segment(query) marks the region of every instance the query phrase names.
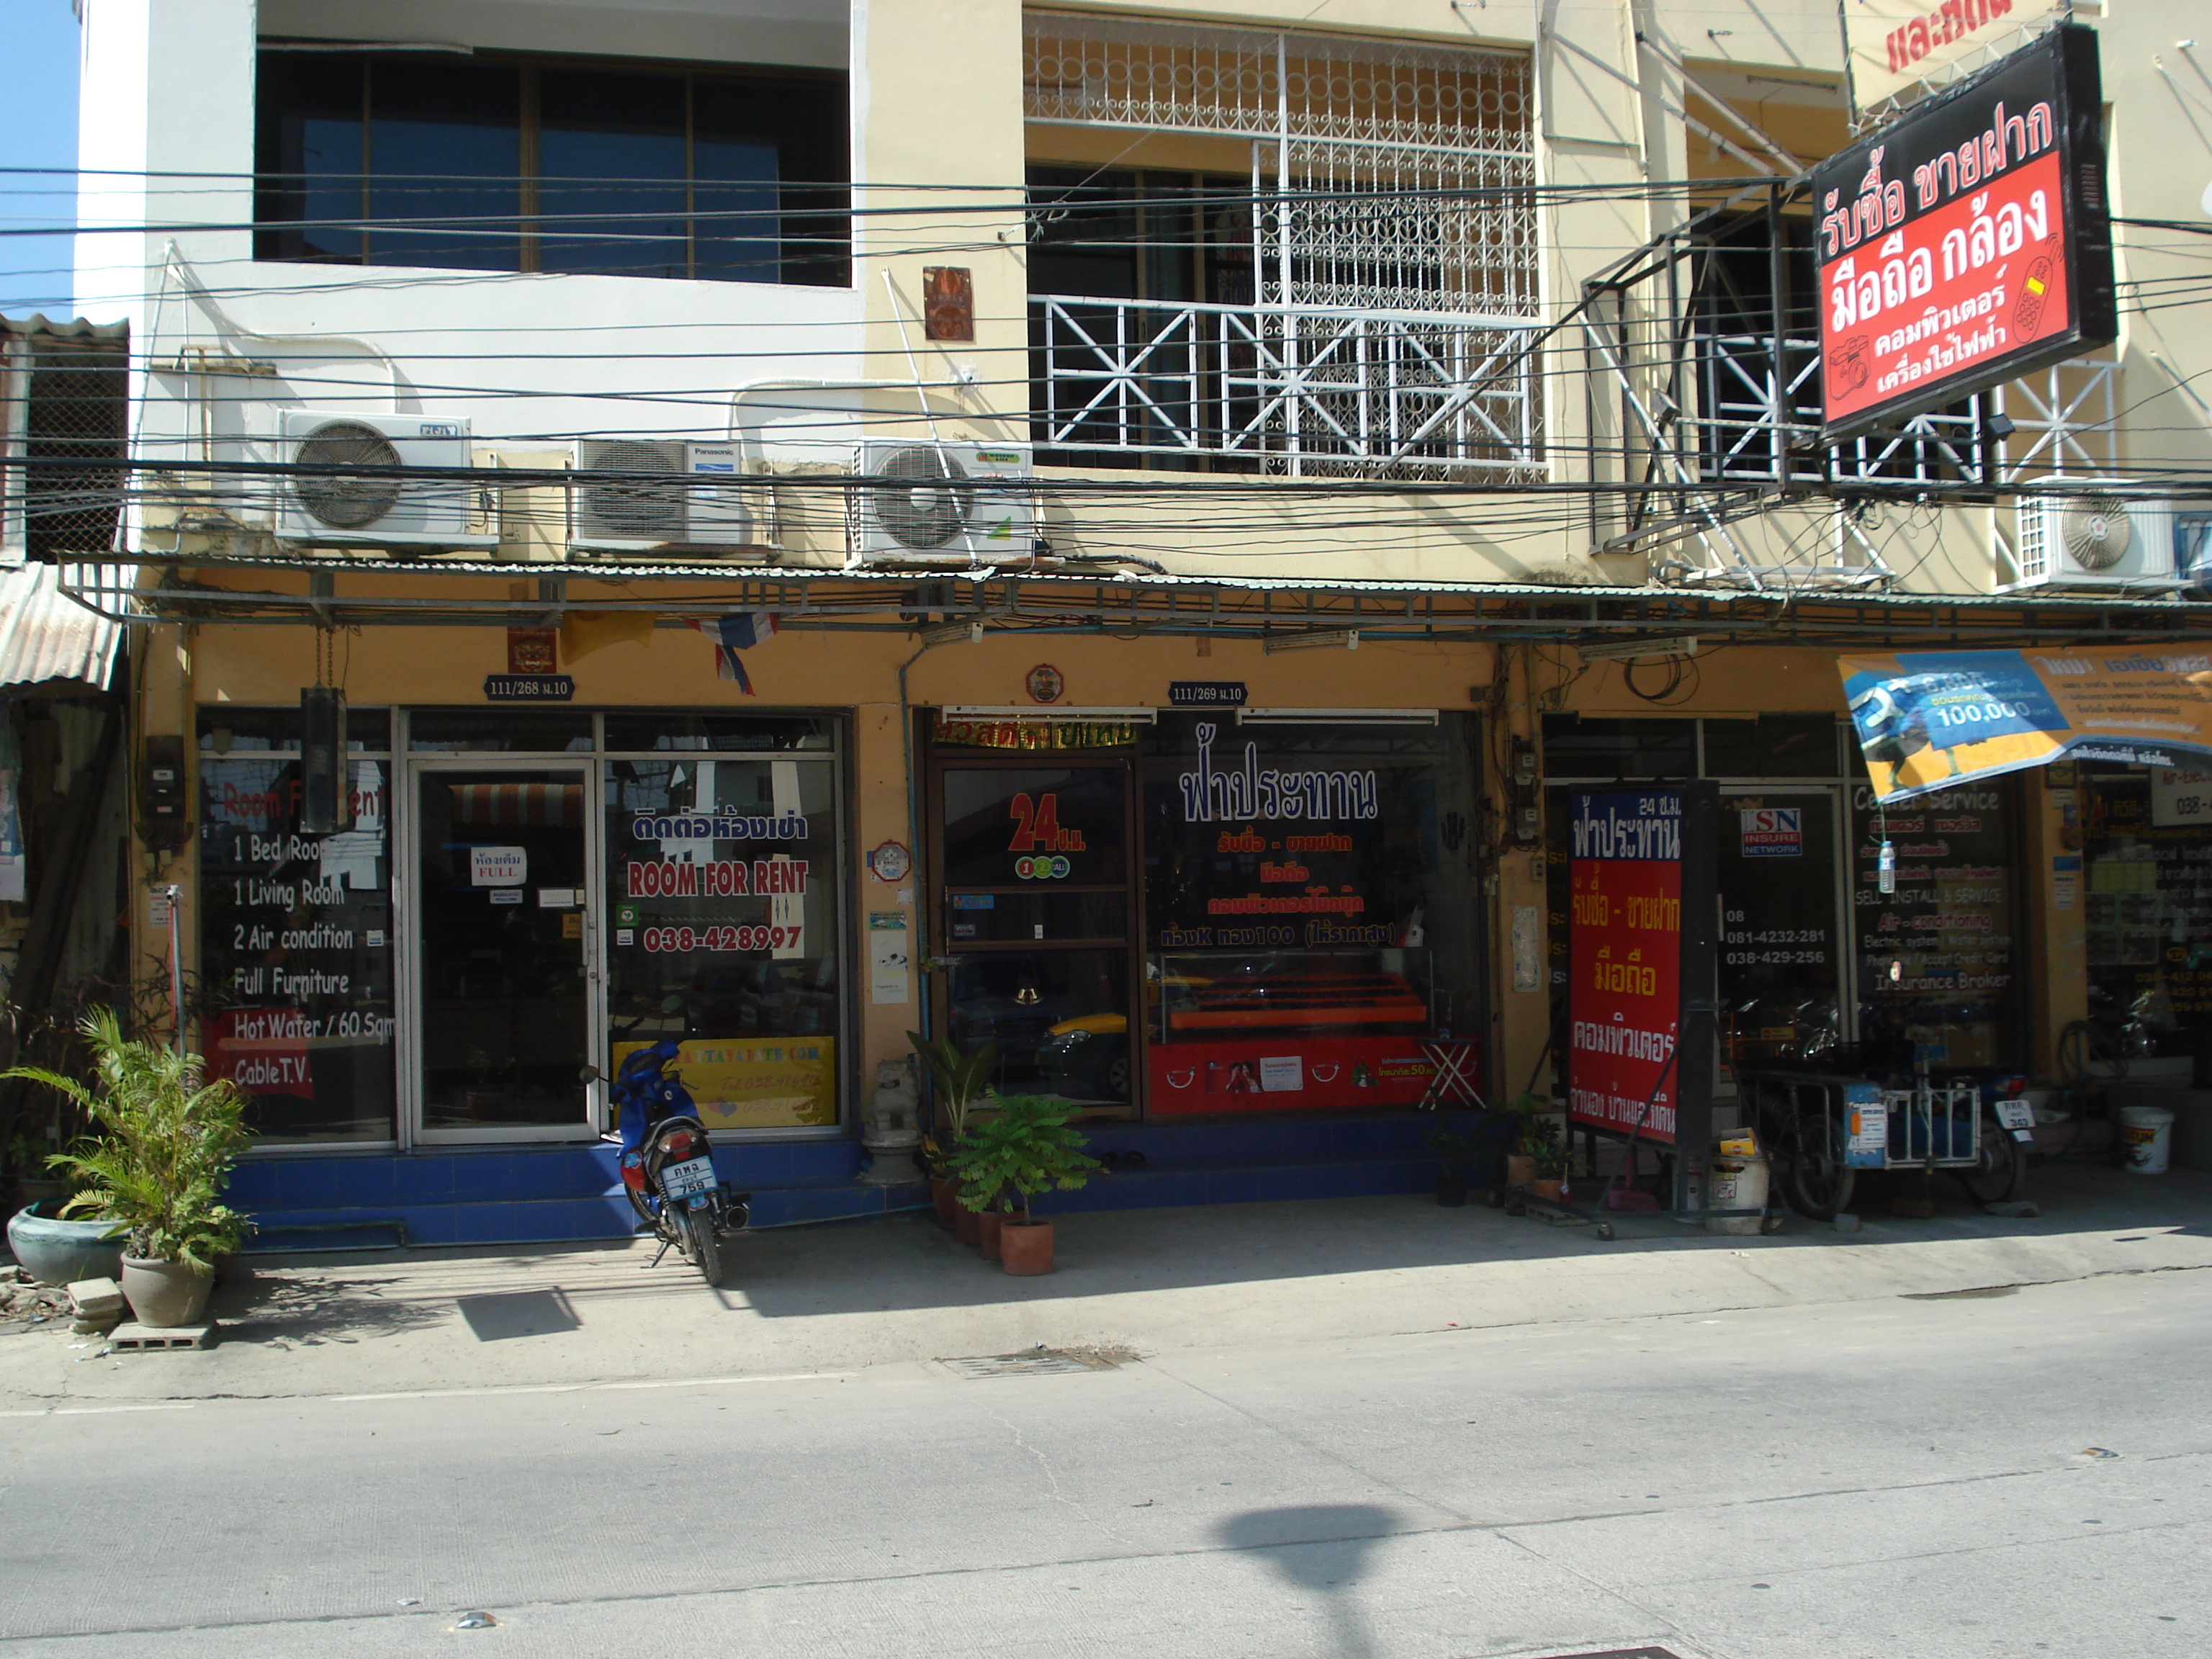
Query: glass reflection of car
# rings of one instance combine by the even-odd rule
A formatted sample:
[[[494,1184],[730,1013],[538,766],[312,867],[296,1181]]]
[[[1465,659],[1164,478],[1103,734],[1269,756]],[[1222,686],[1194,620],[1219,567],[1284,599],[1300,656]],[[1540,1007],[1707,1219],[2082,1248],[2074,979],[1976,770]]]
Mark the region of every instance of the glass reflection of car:
[[[1053,1025],[1037,1052],[1037,1067],[1046,1089],[1073,1099],[1103,1099],[1121,1102],[1130,1099],[1131,1075],[1128,1019],[1120,1013],[1096,1013],[1068,1018]]]
[[[970,1050],[989,1042],[998,1044],[1003,1058],[1000,1087],[1013,1091],[1045,1090],[1081,1099],[1128,1099],[1127,1018],[1120,1013],[1099,1014],[1097,996],[1053,985],[1038,973],[1036,960],[1018,955],[964,958],[953,973],[950,1032],[957,1046]],[[1109,1085],[1117,1071],[1121,1081],[1117,1091]]]

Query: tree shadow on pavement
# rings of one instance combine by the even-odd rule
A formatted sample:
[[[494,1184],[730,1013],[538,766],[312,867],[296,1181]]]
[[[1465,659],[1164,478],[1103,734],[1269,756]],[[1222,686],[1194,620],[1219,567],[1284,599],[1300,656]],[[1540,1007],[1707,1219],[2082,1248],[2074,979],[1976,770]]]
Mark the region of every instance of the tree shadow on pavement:
[[[446,1322],[452,1317],[451,1307],[409,1298],[407,1279],[398,1273],[384,1279],[349,1276],[339,1281],[310,1269],[256,1265],[249,1272],[230,1271],[219,1281],[210,1304],[210,1315],[222,1323],[224,1340],[310,1346],[322,1342],[349,1343],[409,1332]]]

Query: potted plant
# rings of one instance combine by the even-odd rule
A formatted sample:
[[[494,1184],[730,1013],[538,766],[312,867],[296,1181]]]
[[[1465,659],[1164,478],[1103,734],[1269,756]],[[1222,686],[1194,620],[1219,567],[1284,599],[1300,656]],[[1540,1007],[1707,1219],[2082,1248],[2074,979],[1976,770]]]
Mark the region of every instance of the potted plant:
[[[1556,1141],[1559,1128],[1547,1115],[1550,1101],[1530,1091],[1515,1100],[1510,1109],[1521,1118],[1521,1126],[1511,1152],[1507,1158],[1507,1184],[1528,1188],[1537,1179],[1537,1158],[1548,1139]]]
[[[1449,1127],[1441,1112],[1435,1121],[1423,1127],[1423,1139],[1437,1157],[1439,1166],[1437,1180],[1437,1204],[1446,1207],[1462,1207],[1467,1200],[1470,1182],[1470,1170],[1475,1150],[1473,1141]]]
[[[124,1036],[117,1015],[103,1008],[86,1015],[81,1027],[91,1062],[90,1085],[41,1068],[23,1066],[12,1073],[58,1091],[86,1111],[96,1126],[89,1144],[52,1160],[82,1184],[65,1211],[88,1212],[123,1243],[121,1286],[139,1322],[159,1328],[196,1323],[212,1287],[216,1257],[236,1249],[251,1224],[220,1200],[228,1174],[251,1137],[244,1124],[246,1096],[228,1080],[205,1082],[202,1060]]]
[[[1561,1182],[1566,1172],[1568,1152],[1559,1120],[1548,1115],[1530,1115],[1525,1120],[1521,1139],[1522,1152],[1529,1164],[1529,1178],[1526,1183],[1537,1197],[1556,1200],[1560,1196]]]
[[[930,1176],[933,1206],[940,1224],[955,1230],[964,1242],[975,1242],[972,1220],[963,1226],[960,1218],[964,1212],[956,1202],[958,1182],[951,1168],[953,1155],[966,1135],[969,1110],[984,1094],[999,1062],[1000,1051],[996,1043],[986,1042],[972,1053],[963,1053],[948,1036],[933,1042],[916,1031],[906,1033],[929,1077],[936,1123],[922,1141],[921,1159]]]
[[[1054,1240],[1052,1222],[1031,1218],[1029,1200],[1040,1191],[1079,1189],[1102,1165],[1083,1150],[1083,1135],[1068,1126],[1075,1109],[1066,1100],[1048,1097],[1006,1097],[995,1100],[995,1113],[976,1123],[952,1156],[951,1164],[960,1181],[959,1200],[963,1208],[975,1213],[994,1212],[1000,1222],[999,1253],[1005,1272],[1018,1275],[1040,1274],[1052,1270]]]

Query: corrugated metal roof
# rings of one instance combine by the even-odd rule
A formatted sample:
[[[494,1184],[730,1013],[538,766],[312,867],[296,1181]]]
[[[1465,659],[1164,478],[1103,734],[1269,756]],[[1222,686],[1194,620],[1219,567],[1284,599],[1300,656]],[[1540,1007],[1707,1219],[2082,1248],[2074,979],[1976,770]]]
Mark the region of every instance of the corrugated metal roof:
[[[56,320],[35,313],[23,317],[0,316],[0,332],[76,340],[123,340],[128,337],[128,324],[121,321],[102,325],[82,319]]]
[[[123,630],[120,625],[94,614],[60,592],[58,566],[33,563],[0,574],[0,695],[29,686],[57,690],[103,691],[107,688]]]

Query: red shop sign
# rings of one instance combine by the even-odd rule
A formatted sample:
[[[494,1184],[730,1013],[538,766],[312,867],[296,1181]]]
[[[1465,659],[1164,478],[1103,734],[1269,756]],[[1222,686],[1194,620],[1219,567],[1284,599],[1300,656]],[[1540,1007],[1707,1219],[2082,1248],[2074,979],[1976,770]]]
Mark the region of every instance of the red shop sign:
[[[1817,167],[1812,175],[1816,225],[1824,434],[1832,441],[1948,404],[2005,380],[2111,342],[2117,334],[2095,32],[2063,26]]]
[[[1657,788],[1575,795],[1571,823],[1569,1117],[1575,1123],[1627,1134],[1642,1121],[1642,1139],[1666,1145],[1675,1141],[1682,1079],[1670,1062],[1680,1035],[1682,1002],[1683,913],[1683,797],[1680,789]]]

